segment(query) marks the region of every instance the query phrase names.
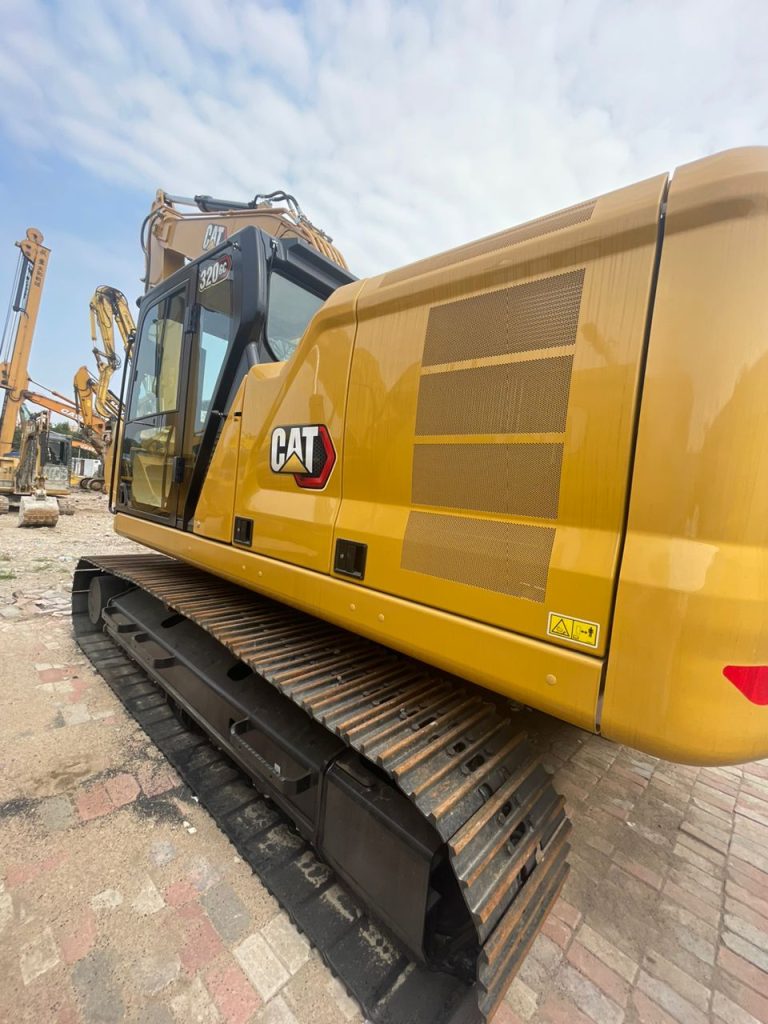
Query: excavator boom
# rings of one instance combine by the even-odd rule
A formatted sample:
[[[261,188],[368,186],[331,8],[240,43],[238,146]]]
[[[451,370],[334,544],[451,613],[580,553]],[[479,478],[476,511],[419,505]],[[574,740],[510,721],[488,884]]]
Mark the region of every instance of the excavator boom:
[[[115,327],[121,337],[125,354],[129,357],[135,334],[135,324],[125,295],[114,287],[103,285],[96,289],[90,303],[90,318],[93,352],[97,367],[97,379],[93,378],[86,369],[87,379],[82,375],[84,366],[75,377],[75,391],[81,404],[85,405],[84,396],[87,389],[96,413],[105,419],[117,415],[119,403],[109,390],[111,378],[122,363],[115,347]],[[103,346],[99,349],[99,334]]]
[[[218,246],[241,228],[252,225],[277,238],[300,238],[343,269],[347,269],[346,261],[329,236],[309,220],[294,197],[282,191],[256,196],[249,202],[222,200],[205,195],[190,197],[174,196],[159,189],[151,210],[142,227],[141,240],[145,256],[145,288],[149,290],[183,267],[185,263]]]
[[[11,305],[0,347],[0,386],[5,390],[0,417],[0,458],[7,455],[10,451],[24,393],[28,388],[29,379],[28,375],[29,361],[50,252],[43,244],[43,234],[35,228],[29,228],[24,239],[16,243],[20,250],[16,289]]]

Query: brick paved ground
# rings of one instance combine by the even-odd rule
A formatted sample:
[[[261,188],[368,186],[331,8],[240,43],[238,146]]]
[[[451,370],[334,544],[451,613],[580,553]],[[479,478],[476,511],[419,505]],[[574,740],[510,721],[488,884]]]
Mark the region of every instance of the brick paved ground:
[[[19,550],[31,537],[0,518],[0,554],[14,552],[16,578],[0,582],[0,1021],[63,1024],[194,1024],[337,1024],[361,1021],[361,1014],[149,742],[79,655],[69,633],[64,593],[76,552],[99,548],[92,536],[109,528],[90,498],[84,514],[67,521],[43,554]],[[575,819],[571,874],[560,901],[526,960],[493,1024],[700,1024],[768,1024],[768,764],[703,770],[673,765],[613,745],[536,713],[521,713],[524,725],[540,746]]]

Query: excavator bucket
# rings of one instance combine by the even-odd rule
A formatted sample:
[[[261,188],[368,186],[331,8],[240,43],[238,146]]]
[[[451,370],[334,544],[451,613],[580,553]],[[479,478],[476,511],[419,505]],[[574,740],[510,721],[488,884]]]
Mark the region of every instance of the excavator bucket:
[[[28,527],[39,526],[56,527],[59,516],[59,504],[56,498],[47,496],[39,497],[35,495],[28,495],[21,498],[19,510],[18,527]]]

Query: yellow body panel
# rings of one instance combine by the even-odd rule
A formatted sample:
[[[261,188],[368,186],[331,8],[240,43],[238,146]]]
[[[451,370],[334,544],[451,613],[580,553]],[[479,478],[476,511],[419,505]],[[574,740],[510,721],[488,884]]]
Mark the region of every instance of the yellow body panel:
[[[594,729],[594,712],[600,684],[601,664],[596,659],[382,593],[252,552],[120,513],[115,518],[116,532],[160,551],[395,648],[483,686],[537,707],[583,728]]]
[[[194,532],[211,539],[230,543],[233,533],[234,504],[240,446],[240,432],[245,384],[244,380],[233,401],[219,438],[214,457],[209,467],[196,509],[193,526]]]
[[[329,572],[334,525],[341,499],[344,443],[344,419],[350,360],[355,336],[355,301],[361,285],[357,282],[336,291],[313,318],[291,361],[254,366],[245,379],[234,514],[254,519],[253,548],[266,555],[323,572]],[[323,491],[300,490],[290,474],[275,474],[270,469],[270,439],[274,426],[325,423],[336,447],[337,464]],[[211,536],[203,519],[195,532]]]
[[[661,176],[598,199],[588,219],[562,229],[519,240],[515,229],[498,236],[494,250],[442,267],[427,260],[413,269],[367,282],[358,303],[359,319],[347,413],[344,496],[335,535],[368,544],[365,585],[545,640],[549,612],[591,620],[600,628],[593,654],[603,653],[623,521],[637,387],[657,241],[659,210],[667,177]],[[526,347],[515,352],[422,363],[432,311],[446,308],[460,318],[465,301],[483,296],[499,317],[529,283],[542,286],[542,299],[529,311],[537,326],[519,329]],[[453,395],[442,404],[469,402],[463,389],[505,386],[495,376],[521,366],[536,366],[518,400],[520,415],[501,407],[498,416],[520,421],[519,431],[484,433],[484,403],[493,398],[480,389],[478,407],[461,416],[430,414],[419,427],[421,393],[436,376]],[[465,543],[466,527],[479,538],[493,560],[501,556],[497,544],[553,543],[540,588],[520,586],[518,596],[509,571],[468,572],[479,551],[466,551],[466,562],[446,568],[451,545]],[[503,507],[519,487],[537,490],[537,464],[553,452],[562,453],[562,473],[547,516],[533,514],[521,505],[517,514],[504,514]],[[548,283],[561,281],[566,274],[584,279],[579,300],[567,308],[574,324],[570,329],[546,308],[547,300],[562,301]],[[552,424],[546,410],[548,380],[558,386],[561,365],[573,358],[565,423]],[[419,501],[416,459],[423,459],[425,477],[438,465],[450,466],[468,450],[471,456],[453,479],[421,487],[435,492],[431,502]],[[513,467],[488,485],[478,470],[481,494],[473,487],[448,508],[461,482],[457,477],[482,463]],[[415,522],[431,547],[423,572],[408,568],[404,542],[410,522]],[[470,353],[482,345],[483,320],[450,347]],[[549,640],[583,650],[587,648],[560,635]],[[518,476],[514,448],[527,450]],[[430,433],[439,419],[452,432]],[[510,315],[509,335],[520,328]],[[556,432],[536,429],[556,425]]]
[[[733,151],[679,168],[671,186],[640,418],[626,544],[621,570],[605,692],[603,730],[607,736],[669,758],[707,764],[736,762],[768,756],[768,707],[752,703],[722,675],[725,665],[768,665],[768,303],[768,149]]]
[[[764,452],[768,412],[768,149],[722,154],[678,170],[669,189],[664,175],[541,220],[335,292],[313,319],[289,362],[253,366],[243,381],[212,456],[190,533],[123,514],[115,518],[118,532],[542,710],[650,752],[682,761],[717,764],[768,756],[768,704],[746,696],[722,675],[726,665],[768,667],[768,486]],[[274,428],[324,423],[334,443],[337,461],[323,491],[301,490],[292,474],[270,468],[270,440]],[[339,539],[368,545],[365,576],[358,582],[333,572],[334,552]],[[235,515],[253,523],[251,549],[231,542]]]

